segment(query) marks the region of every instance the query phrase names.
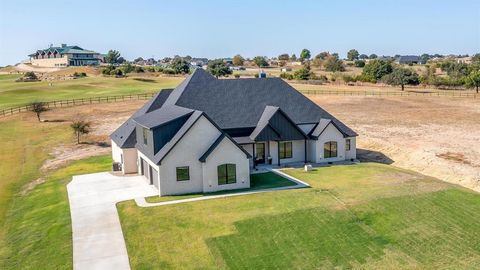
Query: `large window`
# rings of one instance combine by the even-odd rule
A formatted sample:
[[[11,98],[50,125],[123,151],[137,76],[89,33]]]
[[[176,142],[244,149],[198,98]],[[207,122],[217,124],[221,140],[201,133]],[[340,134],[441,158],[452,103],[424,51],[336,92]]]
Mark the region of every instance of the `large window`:
[[[282,159],[292,158],[292,142],[279,142],[279,158]]]
[[[350,151],[351,149],[351,139],[346,139],[346,151]]]
[[[143,129],[143,141],[144,145],[147,145],[148,129],[144,128]]]
[[[337,157],[337,142],[333,141],[329,141],[331,142],[326,142],[324,145],[324,158],[328,158]]]
[[[188,166],[184,166],[182,167],[176,167],[176,173],[177,181],[185,181],[190,180],[189,175],[189,168]]]
[[[234,164],[222,164],[224,165],[220,165],[217,167],[218,181],[218,185],[220,185],[236,183],[236,165]]]

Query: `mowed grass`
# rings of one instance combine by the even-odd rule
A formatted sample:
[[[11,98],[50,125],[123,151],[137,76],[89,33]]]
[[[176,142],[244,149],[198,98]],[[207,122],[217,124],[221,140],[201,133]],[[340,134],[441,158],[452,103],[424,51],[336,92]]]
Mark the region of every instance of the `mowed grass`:
[[[250,177],[250,188],[246,189],[229,190],[209,193],[200,193],[183,195],[165,196],[157,196],[147,197],[146,201],[151,203],[168,201],[186,199],[200,197],[206,197],[216,195],[229,194],[267,189],[291,186],[297,185],[293,182],[272,172],[267,172],[263,173],[252,174]]]
[[[213,269],[379,269],[475,269],[480,267],[480,195],[420,174],[387,165],[364,163],[359,165],[323,167],[311,172],[299,170],[287,170],[286,172],[309,183],[313,188],[280,191],[150,208],[138,208],[133,201],[119,203],[119,210],[132,268],[137,269],[174,269],[178,268]]]
[[[174,87],[184,79],[183,77],[160,77],[150,76],[146,79],[142,77],[133,76],[124,78],[102,77],[103,76],[93,77],[88,77],[79,79],[48,82],[49,81],[31,82],[16,82],[14,81],[22,75],[0,74],[0,109],[28,104],[33,101],[46,101],[81,98],[86,98],[94,96],[107,96],[136,94],[157,91],[164,88],[170,88]]]
[[[11,206],[8,210],[3,228],[4,238],[0,247],[0,269],[73,269],[72,255],[71,223],[66,184],[71,181],[71,176],[82,174],[110,170],[111,160],[109,156],[99,156],[73,162],[69,165],[45,176],[45,182],[40,184],[26,194],[16,193],[12,200]]]

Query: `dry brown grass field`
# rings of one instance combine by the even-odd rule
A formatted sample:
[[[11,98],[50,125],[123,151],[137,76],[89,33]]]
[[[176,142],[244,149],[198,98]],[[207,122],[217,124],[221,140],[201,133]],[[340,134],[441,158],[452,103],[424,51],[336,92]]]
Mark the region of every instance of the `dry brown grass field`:
[[[480,101],[476,99],[436,97],[379,97],[335,96],[323,95],[309,97],[315,102],[340,119],[359,133],[357,147],[361,149],[359,153],[362,159],[391,163],[396,166],[417,171],[452,183],[456,183],[480,192]]]

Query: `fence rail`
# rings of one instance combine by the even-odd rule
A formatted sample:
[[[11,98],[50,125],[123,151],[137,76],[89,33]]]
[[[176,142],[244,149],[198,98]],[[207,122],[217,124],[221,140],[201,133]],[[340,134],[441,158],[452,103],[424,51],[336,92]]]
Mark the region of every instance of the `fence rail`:
[[[440,97],[447,97],[470,98],[480,98],[480,94],[476,93],[449,92],[426,92],[404,91],[368,91],[350,90],[352,91],[344,90],[298,90],[302,93],[306,95],[333,95],[356,96],[411,96]]]
[[[57,108],[77,106],[82,105],[104,103],[110,103],[131,100],[144,100],[152,98],[156,94],[152,92],[153,93],[133,94],[127,95],[107,96],[103,96],[84,98],[73,99],[57,100],[44,102],[47,108]],[[3,117],[23,112],[32,111],[32,105],[24,105],[22,106],[0,109],[0,117]]]

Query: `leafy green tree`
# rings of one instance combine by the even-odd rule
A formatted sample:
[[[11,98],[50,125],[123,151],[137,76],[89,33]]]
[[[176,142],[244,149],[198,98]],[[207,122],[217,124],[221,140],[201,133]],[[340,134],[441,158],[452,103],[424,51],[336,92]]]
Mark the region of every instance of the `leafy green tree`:
[[[173,59],[170,64],[169,67],[171,69],[176,73],[174,74],[184,74],[189,73],[190,68],[188,62],[182,58],[178,57],[177,57]]]
[[[284,61],[288,61],[290,58],[289,54],[285,53],[283,54],[282,54],[278,56],[278,60]]]
[[[297,61],[297,58],[295,54],[292,54],[290,58],[291,61]]]
[[[209,72],[216,77],[226,76],[227,75],[232,74],[232,71],[226,64],[222,59],[218,59],[211,61],[208,63],[207,70]]]
[[[241,55],[238,54],[234,56],[232,60],[233,65],[237,66],[241,66],[243,65],[245,60],[244,59]]]
[[[359,59],[366,60],[364,59],[368,59],[368,55],[364,54],[361,54],[359,57]]]
[[[476,93],[479,93],[480,81],[480,70],[474,70],[467,76],[465,80],[465,84],[467,88],[474,88],[476,89]]]
[[[124,63],[120,68],[123,72],[125,74],[133,72],[135,69],[135,67],[129,63]]]
[[[404,91],[404,86],[407,85],[418,85],[419,82],[419,78],[418,74],[410,69],[399,67],[395,67],[391,73],[385,75],[382,79],[383,82],[394,86],[400,85],[401,86],[401,90]]]
[[[106,56],[105,57],[105,62],[113,65],[114,64],[119,63],[119,59],[121,56],[119,51],[113,50],[109,50]]]
[[[328,57],[327,57],[323,64],[324,67],[326,71],[335,72],[340,72],[345,71],[345,67],[343,61],[339,59],[339,58],[332,55]]]
[[[89,122],[82,120],[75,120],[70,126],[76,135],[77,139],[77,144],[80,144],[80,136],[84,134],[88,134],[91,131],[90,126],[91,126],[90,122]]]
[[[375,54],[370,54],[369,57],[369,59],[375,59],[379,57]]]
[[[311,54],[309,50],[308,49],[304,49],[301,51],[300,58],[303,60],[309,60],[311,58]]]
[[[42,113],[49,110],[48,106],[47,108],[47,103],[43,102],[42,102],[34,101],[36,102],[32,102],[29,107],[30,111],[34,112],[36,115],[39,122],[41,122],[41,118],[40,117],[41,113]]]
[[[308,80],[311,78],[312,74],[309,64],[305,64],[302,68],[294,72],[293,77],[297,80]]]
[[[359,53],[356,49],[352,49],[347,52],[347,59],[351,61],[356,60],[359,58]]]
[[[260,56],[256,56],[255,58],[254,56],[253,62],[259,67],[268,67],[269,65],[265,58],[265,57]]]
[[[392,72],[393,68],[390,61],[376,60],[372,60],[364,66],[362,73],[362,77],[364,81],[376,82],[378,81],[384,76]]]

